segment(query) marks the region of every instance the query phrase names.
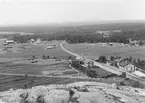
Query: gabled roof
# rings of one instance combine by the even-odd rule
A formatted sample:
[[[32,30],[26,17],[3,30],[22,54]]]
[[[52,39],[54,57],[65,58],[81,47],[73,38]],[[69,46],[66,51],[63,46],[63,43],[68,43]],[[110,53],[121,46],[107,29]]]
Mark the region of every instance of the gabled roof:
[[[9,42],[14,42],[14,40],[8,40],[4,41],[8,43]]]
[[[109,60],[106,62],[110,63],[114,63],[114,61]]]
[[[133,64],[131,62],[123,61],[119,63],[119,66],[125,67],[126,66],[129,64]]]

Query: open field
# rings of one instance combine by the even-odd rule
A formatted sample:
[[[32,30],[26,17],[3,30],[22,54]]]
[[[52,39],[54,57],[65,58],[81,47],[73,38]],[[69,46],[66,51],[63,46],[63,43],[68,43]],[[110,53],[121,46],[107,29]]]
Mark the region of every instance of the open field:
[[[69,67],[67,63],[63,63],[61,64],[55,64],[45,65],[29,64],[13,64],[6,66],[5,66],[2,64],[0,64],[0,73],[10,73],[21,74],[25,74],[40,75],[49,75],[49,73],[54,73],[58,72],[63,73],[60,75],[64,75],[63,74],[64,71],[66,76],[67,75],[66,70],[70,70],[69,71],[77,74],[78,73],[73,71],[75,70],[73,70]]]
[[[68,75],[79,74],[76,72],[67,65],[69,65],[67,59],[70,55],[62,50],[59,46],[59,41],[51,41],[45,44],[18,44],[2,45],[1,43],[0,47],[3,48],[9,46],[10,46],[14,49],[16,49],[20,47],[24,47],[26,48],[20,51],[14,52],[13,53],[13,49],[12,52],[0,53],[0,73],[7,73],[24,74],[41,75]],[[49,49],[45,48],[49,45],[51,45],[54,44],[57,46],[55,48]],[[45,56],[43,55],[51,57],[48,59],[44,59],[41,57]],[[37,57],[33,60],[31,60],[33,56]]]
[[[75,82],[82,81],[86,81],[81,79],[77,79],[71,78],[73,79],[68,78],[64,78],[52,77],[31,77],[27,76],[29,77],[21,76],[8,76],[0,75],[0,91],[4,91],[12,88],[15,89],[24,88],[28,87],[26,88],[30,88],[34,86],[41,85],[47,85],[52,84],[50,85],[55,84],[65,84]]]
[[[81,53],[86,56],[88,56],[92,58],[97,58],[101,55],[103,55],[107,57],[114,56],[119,56],[123,57],[123,58],[132,56],[133,58],[137,59],[139,58],[145,60],[145,46],[131,47],[116,46],[116,47],[107,46],[103,46],[99,43],[93,44],[83,43],[79,43],[81,44],[66,44],[65,47],[71,51],[75,53],[77,53],[81,54]]]
[[[52,77],[34,77],[30,76],[32,77],[26,76],[12,76],[0,75],[0,91],[5,91],[11,89],[15,90],[16,89],[25,88],[29,88],[40,85],[45,85],[60,84],[66,84],[76,82],[83,81],[87,81],[91,82],[92,81],[97,82],[110,83],[108,84],[116,83],[125,82],[127,86],[131,86],[136,87],[137,82],[136,82],[132,80],[124,80],[124,78],[119,77],[115,77],[103,78],[105,79],[101,78],[97,78],[94,80],[89,80],[72,78],[68,78]],[[141,87],[144,87],[142,84]]]
[[[53,56],[58,57],[66,57],[70,56],[59,47],[59,41],[52,41],[50,42],[49,42],[45,44],[17,44],[5,45],[7,46],[0,45],[1,50],[2,49],[6,47],[13,47],[12,52],[11,51],[7,52],[4,52],[0,50],[0,57],[3,58],[3,57],[6,58],[21,58],[19,57],[26,58],[32,56],[36,56],[49,55],[51,57],[55,57]],[[54,49],[46,49],[47,46],[52,44],[55,44],[56,46],[56,48]],[[24,49],[20,51],[19,52],[19,47],[24,47],[27,49]]]

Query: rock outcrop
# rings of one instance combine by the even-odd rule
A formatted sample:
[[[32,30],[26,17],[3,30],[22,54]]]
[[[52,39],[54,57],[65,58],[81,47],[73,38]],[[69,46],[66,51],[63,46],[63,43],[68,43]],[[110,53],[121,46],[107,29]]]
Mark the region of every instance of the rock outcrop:
[[[75,82],[77,83],[73,83],[65,85],[55,85],[41,86],[37,86],[30,89],[25,89],[11,90],[3,92],[0,93],[0,103],[145,103],[145,89],[134,88],[126,86],[119,86],[115,84],[110,85],[110,84],[101,83],[95,82]]]

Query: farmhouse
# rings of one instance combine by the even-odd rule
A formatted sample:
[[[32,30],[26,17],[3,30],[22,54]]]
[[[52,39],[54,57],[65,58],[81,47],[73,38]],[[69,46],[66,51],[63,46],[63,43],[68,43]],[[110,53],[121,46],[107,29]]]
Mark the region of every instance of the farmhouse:
[[[126,62],[127,61],[123,61],[119,63],[119,69],[125,71],[130,72],[134,72],[136,68],[135,67],[133,64],[134,63]]]
[[[14,40],[4,40],[2,44],[4,45],[13,44],[15,43]]]
[[[71,63],[77,65],[84,64],[84,61],[77,59],[73,59],[75,60],[71,60]]]
[[[40,44],[42,42],[40,38],[39,37],[36,41],[35,40],[36,44]]]
[[[28,42],[33,43],[36,41],[33,39],[32,39]]]
[[[49,45],[45,48],[50,49],[52,49],[56,47],[56,45]]]

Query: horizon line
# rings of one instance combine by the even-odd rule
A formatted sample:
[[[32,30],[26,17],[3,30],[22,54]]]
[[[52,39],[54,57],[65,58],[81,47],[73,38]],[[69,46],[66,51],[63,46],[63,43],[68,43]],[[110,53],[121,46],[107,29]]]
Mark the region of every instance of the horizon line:
[[[131,19],[129,20],[107,20],[93,21],[75,21],[61,22],[57,22],[43,23],[32,23],[18,24],[12,24],[4,25],[0,25],[0,27],[10,27],[25,26],[37,26],[41,25],[56,26],[64,26],[67,25],[65,26],[69,25],[72,26],[70,25],[75,25],[73,26],[77,25],[75,26],[80,25],[91,25],[100,24],[115,23],[142,23],[140,22],[144,23],[145,21],[145,19]]]

